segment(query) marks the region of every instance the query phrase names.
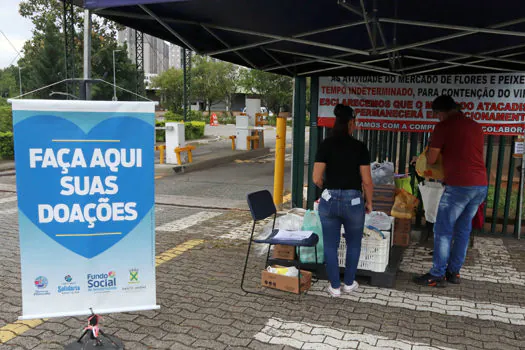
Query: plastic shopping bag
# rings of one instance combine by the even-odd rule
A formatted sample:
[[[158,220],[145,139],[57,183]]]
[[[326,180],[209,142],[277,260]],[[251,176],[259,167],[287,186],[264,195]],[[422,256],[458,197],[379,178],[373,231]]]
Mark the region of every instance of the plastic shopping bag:
[[[377,211],[373,211],[372,213],[368,214],[365,215],[365,226],[370,226],[378,228],[379,230],[388,231],[391,229],[392,221],[391,217],[390,217],[385,213]]]
[[[444,173],[441,154],[439,155],[436,163],[432,165],[427,164],[427,158],[426,156],[428,148],[417,158],[416,164],[416,171],[419,176],[428,179],[430,178],[436,180],[444,180]]]
[[[280,229],[292,231],[300,231],[303,224],[303,216],[301,211],[305,211],[299,208],[295,208],[288,213],[282,216],[277,217],[275,224],[275,229]],[[272,229],[273,223],[269,222],[261,228],[258,235],[257,235],[256,239],[266,239],[272,233]]]
[[[396,218],[403,219],[410,219],[414,216],[415,209],[419,203],[419,200],[414,196],[402,189],[397,191],[393,208],[392,207],[391,215]]]
[[[374,186],[375,185],[394,185],[394,164],[390,162],[382,162],[384,163],[373,162],[371,165],[371,173]]]
[[[323,236],[322,227],[319,215],[316,211],[309,210],[305,213],[304,218],[303,225],[301,230],[306,231],[312,231],[319,236],[319,241],[317,245],[317,263],[324,263],[324,253]],[[296,249],[300,250],[299,251],[300,261],[303,263],[316,263],[315,254],[315,247],[301,247]]]
[[[399,189],[403,189],[409,193],[416,195],[413,192],[411,184],[411,178],[405,175],[406,176],[403,176],[395,177],[395,187]]]
[[[441,183],[437,182],[430,182],[426,181],[418,185],[421,196],[423,202],[423,206],[425,213],[425,217],[426,221],[431,223],[435,223],[437,217],[438,209],[441,197],[444,191],[444,187]]]

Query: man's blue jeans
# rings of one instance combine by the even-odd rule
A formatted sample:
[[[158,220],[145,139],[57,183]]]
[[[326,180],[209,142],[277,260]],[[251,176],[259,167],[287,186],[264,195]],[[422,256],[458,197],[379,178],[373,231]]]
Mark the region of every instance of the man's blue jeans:
[[[438,277],[444,276],[447,270],[452,273],[458,273],[463,265],[465,260],[472,227],[472,221],[481,203],[486,199],[488,190],[487,186],[474,186],[470,187],[456,186],[446,186],[445,190],[440,201],[436,222],[434,226],[434,243],[433,266],[430,272],[431,275]]]
[[[328,201],[321,199],[319,206],[319,212],[323,230],[324,250],[327,274],[332,288],[340,288],[340,272],[338,258],[338,251],[341,235],[341,226],[344,225],[346,245],[347,247],[346,254],[346,263],[344,278],[344,283],[349,286],[354,282],[356,271],[360,256],[362,238],[364,225],[365,213],[364,203],[361,191],[351,190],[329,190],[331,197]]]

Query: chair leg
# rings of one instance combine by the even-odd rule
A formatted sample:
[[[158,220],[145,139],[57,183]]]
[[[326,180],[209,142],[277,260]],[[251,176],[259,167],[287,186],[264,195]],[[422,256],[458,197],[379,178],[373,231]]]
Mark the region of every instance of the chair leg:
[[[301,269],[300,252],[300,248],[302,247],[298,247],[297,252],[297,257],[298,261],[297,265],[298,271],[298,291],[299,297],[301,294]]]
[[[265,264],[265,268],[266,267],[268,266],[268,262],[271,248],[272,245],[270,243],[268,246],[267,256]]]
[[[243,286],[246,272],[247,266],[248,261],[252,243],[252,241],[256,223],[254,222],[252,229],[251,235],[250,237],[249,244],[246,257],[241,280],[241,290],[242,290],[247,293],[251,293],[249,291],[245,290]]]

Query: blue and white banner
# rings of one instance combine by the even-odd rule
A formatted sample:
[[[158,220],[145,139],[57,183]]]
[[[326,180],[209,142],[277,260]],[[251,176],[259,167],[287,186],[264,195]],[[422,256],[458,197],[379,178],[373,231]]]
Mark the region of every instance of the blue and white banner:
[[[144,102],[63,101],[41,100],[12,100],[13,114],[16,174],[18,198],[23,307],[22,319],[29,319],[90,314],[90,307],[97,313],[123,312],[159,308],[156,304],[154,223],[154,103]]]

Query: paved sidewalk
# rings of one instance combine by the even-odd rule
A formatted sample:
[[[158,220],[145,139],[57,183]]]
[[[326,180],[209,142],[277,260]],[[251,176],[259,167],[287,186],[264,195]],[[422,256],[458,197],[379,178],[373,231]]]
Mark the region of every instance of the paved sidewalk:
[[[407,250],[395,289],[382,289],[368,286],[364,280],[358,292],[337,299],[329,298],[325,290],[326,282],[315,283],[309,293],[301,298],[283,292],[267,291],[278,298],[247,295],[239,289],[241,271],[251,221],[248,213],[241,211],[212,210],[157,205],[156,212],[157,295],[161,310],[105,315],[103,323],[106,332],[117,336],[124,341],[127,349],[430,349],[525,349],[525,287],[522,280],[525,270],[525,244],[511,239],[487,237],[477,239],[475,247],[469,251],[465,278],[461,285],[438,289],[416,286],[410,282],[411,273],[423,271],[431,260],[426,247],[412,246]],[[59,318],[13,326],[21,311],[16,197],[11,193],[0,193],[0,256],[2,261],[0,287],[0,349],[60,349],[78,336],[85,322],[84,318]],[[248,287],[258,289],[263,262],[262,249],[254,249],[248,272]]]

